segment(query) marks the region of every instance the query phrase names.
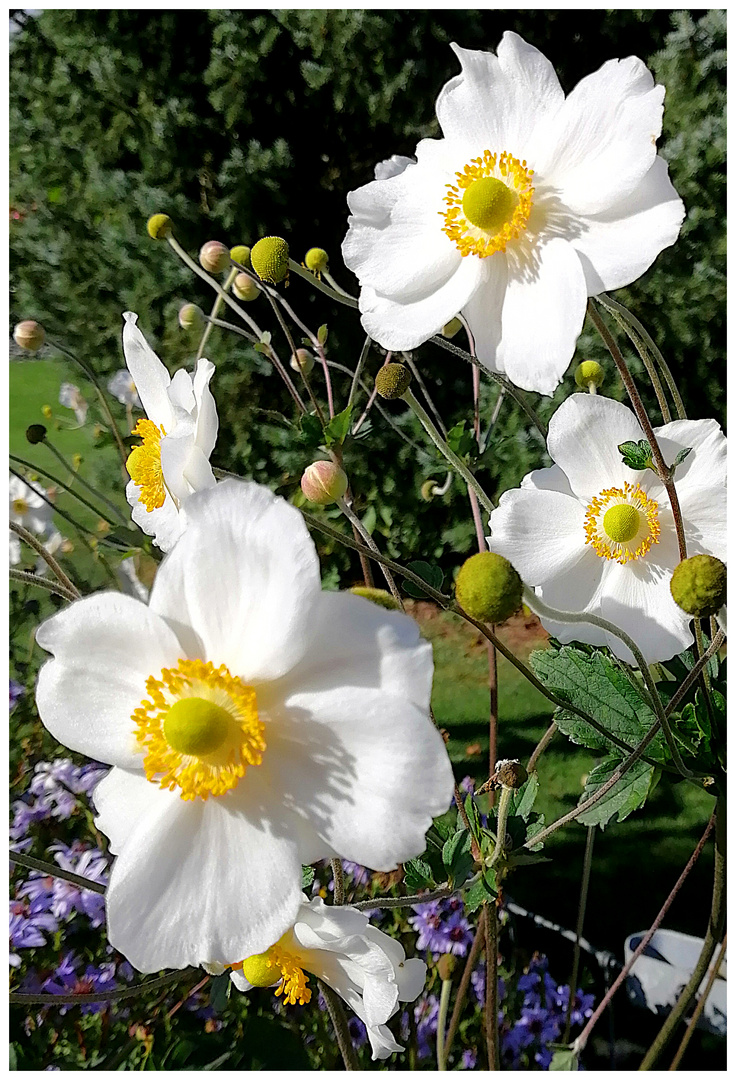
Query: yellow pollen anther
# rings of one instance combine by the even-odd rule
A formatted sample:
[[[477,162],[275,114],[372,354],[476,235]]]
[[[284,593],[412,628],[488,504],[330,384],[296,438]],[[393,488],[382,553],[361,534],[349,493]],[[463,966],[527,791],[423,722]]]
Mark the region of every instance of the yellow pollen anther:
[[[253,987],[266,987],[278,982],[275,992],[276,996],[283,995],[286,1004],[307,1004],[311,999],[311,989],[307,986],[308,978],[303,969],[301,959],[298,954],[285,947],[279,941],[263,953],[252,956],[232,967],[241,969],[244,977]]]
[[[534,189],[532,185],[533,171],[527,168],[526,161],[520,161],[506,152],[496,155],[486,149],[482,157],[474,159],[456,174],[457,184],[448,186],[448,192],[445,198],[446,209],[438,212],[445,218],[442,230],[452,239],[463,256],[475,254],[482,258],[507,249],[506,245],[517,238],[526,227],[531,212]]]
[[[163,506],[165,500],[166,492],[161,464],[161,452],[160,443],[161,437],[166,435],[166,429],[157,427],[152,421],[143,418],[138,421],[131,434],[141,437],[143,441],[141,445],[133,449],[126,462],[126,468],[131,478],[140,489],[139,501],[144,504],[148,512]]]
[[[237,785],[250,765],[260,765],[265,747],[264,726],[258,715],[255,690],[230,674],[225,664],[216,669],[211,662],[181,659],[174,669],[162,669],[160,678],[149,677],[145,685],[149,698],[143,700],[132,716],[136,729],[136,738],[144,752],[143,766],[147,779],[171,790],[178,787],[184,800],[222,795]]]
[[[659,542],[660,528],[657,503],[647,497],[639,484],[633,485],[625,481],[623,488],[605,489],[591,501],[587,508],[584,526],[586,537],[585,543],[593,546],[599,556],[623,565],[646,555],[652,546]]]

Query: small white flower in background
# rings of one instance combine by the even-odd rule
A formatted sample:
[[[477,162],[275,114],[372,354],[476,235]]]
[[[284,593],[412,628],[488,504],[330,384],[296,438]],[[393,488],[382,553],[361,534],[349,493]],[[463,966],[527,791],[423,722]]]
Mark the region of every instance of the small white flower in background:
[[[344,260],[361,282],[360,307],[364,329],[385,348],[396,351],[418,347],[460,312],[468,322],[480,361],[523,388],[551,395],[572,358],[585,315],[587,297],[632,283],[677,236],[685,212],[655,146],[661,131],[664,92],[637,57],[609,61],[565,96],[551,63],[536,49],[511,32],[505,34],[496,54],[453,47],[463,69],[441,89],[436,108],[444,139],[424,139],[416,149],[417,162],[395,157],[377,166],[376,180],[349,194],[349,230],[342,247]]]
[[[126,489],[126,497],[132,508],[132,518],[163,551],[168,551],[181,533],[183,525],[180,515],[182,505],[192,492],[214,486],[216,482],[209,460],[217,438],[218,422],[216,406],[208,385],[216,368],[206,359],[198,360],[194,377],[182,368],[172,377],[150,347],[136,324],[137,315],[128,311],[124,315],[123,348],[127,367],[147,417],[139,420],[132,432],[144,440],[129,456],[127,466],[131,479]]]
[[[130,373],[127,369],[121,369],[114,374],[108,381],[107,386],[108,392],[118,400],[119,402],[127,407],[142,409],[143,407],[134,382]]]
[[[88,403],[81,393],[80,389],[74,384],[65,382],[60,385],[59,400],[61,405],[74,411],[78,424],[81,426],[85,423],[88,410]]]
[[[10,473],[9,484],[9,520],[19,525],[41,538],[48,538],[45,546],[52,555],[59,547],[64,540],[53,522],[53,506],[44,500],[39,493],[50,494],[37,482],[30,486],[14,475]],[[9,565],[16,565],[22,561],[22,547],[20,539],[14,532],[9,531]],[[46,563],[40,558],[37,565],[38,572],[43,572],[46,568]]]
[[[407,959],[400,943],[370,924],[366,914],[348,906],[327,906],[320,897],[310,900],[304,896],[294,924],[270,949],[234,965],[230,978],[239,990],[247,991],[255,987],[277,986],[275,991],[288,1004],[307,1004],[315,991],[309,986],[309,974],[315,975],[340,995],[366,1026],[374,1060],[381,1060],[405,1049],[397,1043],[386,1023],[398,1010],[400,1002],[413,1002],[423,990],[427,966],[421,959]]]
[[[519,489],[505,492],[490,519],[489,549],[507,557],[528,586],[532,586],[545,603],[561,611],[590,612],[611,621],[634,639],[649,664],[669,658],[691,645],[690,617],[675,604],[668,585],[680,558],[674,521],[666,489],[653,470],[634,471],[624,464],[618,446],[625,441],[639,442],[645,437],[634,415],[624,404],[599,396],[573,394],[557,409],[549,424],[548,451],[555,465],[527,474]],[[675,484],[683,519],[688,555],[709,554],[726,561],[726,439],[715,420],[678,420],[654,429],[666,463],[672,465],[681,449],[693,448],[675,473]],[[558,623],[542,618],[544,627],[563,643],[575,640],[608,647],[619,657],[631,663],[634,658],[620,640],[592,625]]]
[[[431,819],[446,810],[454,784],[444,741],[428,716],[433,669],[431,648],[411,619],[349,594],[322,591],[317,554],[300,512],[264,487],[231,479],[187,499],[183,534],[159,568],[148,606],[118,592],[98,593],[74,603],[39,627],[35,640],[55,657],[41,668],[37,685],[38,711],[45,725],[62,744],[114,767],[94,792],[98,826],[109,838],[115,860],[106,899],[110,942],[142,972],[213,962],[227,964],[267,949],[293,925],[301,904],[301,865],[339,856],[385,872],[423,851]]]

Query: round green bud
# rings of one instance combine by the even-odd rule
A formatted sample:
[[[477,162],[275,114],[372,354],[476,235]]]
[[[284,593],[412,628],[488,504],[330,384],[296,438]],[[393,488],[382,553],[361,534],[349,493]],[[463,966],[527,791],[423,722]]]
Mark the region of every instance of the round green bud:
[[[246,267],[250,267],[250,247],[243,245],[237,245],[230,250],[230,257],[233,261]]]
[[[290,361],[290,367],[296,371],[302,371],[305,375],[309,375],[314,367],[315,362],[314,357],[310,351],[304,348],[296,349],[296,354],[292,354]]]
[[[24,320],[17,324],[14,329],[13,334],[14,339],[17,345],[26,350],[34,352],[41,348],[45,339],[45,332],[42,326],[34,320]]]
[[[388,610],[399,610],[399,605],[395,598],[386,590],[365,586],[355,586],[348,591],[353,594],[364,598]]]
[[[38,444],[43,442],[47,434],[47,430],[45,426],[40,424],[33,424],[26,429],[26,438],[29,443],[33,445]]]
[[[442,954],[437,963],[437,970],[440,978],[443,982],[452,979],[453,973],[456,967],[457,961],[453,955],[449,953]]]
[[[178,319],[180,327],[186,330],[195,329],[200,330],[203,326],[205,321],[203,312],[196,304],[190,303],[186,303],[180,309],[178,315]]]
[[[688,614],[697,618],[706,618],[719,612],[726,602],[727,586],[727,569],[723,562],[712,556],[703,554],[690,557],[680,562],[674,570],[670,584],[670,591],[677,605]]]
[[[320,460],[315,462],[306,469],[301,480],[301,488],[304,494],[310,501],[320,505],[328,505],[342,498],[347,490],[348,480],[344,471],[334,461]]]
[[[409,388],[412,378],[411,373],[405,365],[398,363],[390,363],[383,366],[378,372],[375,378],[375,385],[377,392],[382,398],[391,400],[401,398]]]
[[[604,380],[604,369],[595,361],[587,360],[580,363],[575,370],[575,383],[582,389],[586,390],[591,382],[597,388],[601,386]]]
[[[159,213],[150,217],[147,222],[147,229],[148,233],[153,239],[160,240],[166,239],[172,232],[172,222],[169,216],[165,214]]]
[[[232,287],[233,291],[238,298],[244,301],[253,301],[259,296],[261,291],[255,280],[248,274],[241,272],[235,277]]]
[[[228,249],[222,243],[212,240],[205,243],[201,248],[199,254],[199,261],[203,268],[209,272],[214,274],[221,273],[230,267],[230,254]]]
[[[518,759],[505,759],[496,762],[494,781],[502,786],[507,788],[520,789],[529,777],[526,769]]]
[[[429,479],[422,484],[420,491],[421,496],[424,501],[431,502],[434,496],[434,490],[436,485],[434,479]]]
[[[329,260],[326,250],[314,246],[307,251],[304,262],[307,268],[312,272],[319,273],[327,269]]]
[[[476,620],[489,623],[502,623],[517,611],[521,605],[523,585],[518,573],[507,559],[497,553],[482,552],[466,560],[458,574],[455,585],[456,598],[461,607]]]
[[[462,329],[463,325],[461,321],[458,317],[454,317],[444,326],[441,332],[444,337],[449,339],[452,338]]]
[[[271,284],[278,284],[289,276],[289,250],[287,242],[279,237],[264,237],[258,241],[251,250],[251,265],[261,280]]]

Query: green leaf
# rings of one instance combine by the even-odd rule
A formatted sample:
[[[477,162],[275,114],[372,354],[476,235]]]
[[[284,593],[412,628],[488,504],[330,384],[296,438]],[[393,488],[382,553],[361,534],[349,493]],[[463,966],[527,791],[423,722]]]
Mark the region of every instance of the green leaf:
[[[527,827],[524,839],[526,843],[543,830],[545,823],[545,816],[541,814],[535,814],[533,819]],[[543,847],[543,842],[532,846],[529,850],[533,852],[540,851]]]
[[[436,884],[431,867],[427,861],[421,857],[417,857],[404,864],[404,879],[407,889],[412,892],[427,888],[433,888]]]
[[[302,866],[302,873],[301,886],[302,890],[309,888],[313,883],[315,876],[315,869],[311,866]]]
[[[659,772],[640,758],[613,787],[592,807],[577,819],[586,826],[600,825],[603,829],[615,815],[620,823],[635,810],[642,806],[656,782],[655,773]],[[608,757],[593,768],[588,776],[580,803],[584,802],[609,780],[621,763],[620,757]]]
[[[407,564],[407,568],[427,583],[431,588],[440,591],[444,578],[443,571],[438,567],[422,560],[416,560]],[[403,584],[404,591],[410,596],[417,599],[424,599],[427,594],[412,582],[406,581]]]
[[[578,1063],[577,1056],[573,1050],[567,1047],[557,1047],[554,1051],[549,1067],[549,1071],[578,1071]]]
[[[526,821],[533,807],[539,788],[539,780],[536,773],[532,773],[522,787],[515,792],[512,798],[510,810],[511,815],[519,817]]]
[[[352,409],[352,404],[344,410],[333,417],[327,424],[324,430],[326,445],[329,447],[335,445],[342,445],[345,438],[349,433],[350,429]]]
[[[221,1013],[226,1007],[231,982],[229,972],[225,972],[220,975],[213,977],[210,983],[209,1004],[216,1013]]]
[[[327,324],[322,324],[319,328],[317,332],[317,339],[320,345],[324,346],[327,340],[328,336],[328,329]]]
[[[480,815],[473,796],[469,794],[465,797],[464,806],[465,812],[469,823],[471,832],[474,838],[478,840],[480,836],[482,828]]]
[[[261,344],[268,346],[270,345],[272,340],[272,336],[270,331],[265,330],[261,334],[259,340]]]
[[[462,420],[451,428],[448,432],[446,440],[448,445],[453,452],[462,458],[471,453],[475,445],[475,439],[473,434],[465,430],[466,421]]]
[[[649,442],[645,439],[638,442],[630,441],[619,444],[618,448],[622,456],[623,463],[633,470],[640,471],[651,469],[656,472],[655,468],[652,461],[652,451]]]
[[[316,416],[310,413],[304,413],[301,418],[300,423],[300,430],[302,438],[309,448],[316,448],[322,445],[324,441],[324,434],[320,423]]]
[[[497,895],[495,874],[494,870],[486,870],[481,875],[464,893],[464,903],[466,913],[471,913],[479,908],[483,903],[496,900]]]
[[[574,646],[560,646],[532,652],[529,658],[530,665],[540,680],[564,699],[597,719],[606,730],[633,748],[640,742],[655,721],[654,713],[629,678],[601,651],[586,652]],[[555,719],[560,729],[572,742],[589,748],[621,753],[621,749],[577,715],[558,708]],[[658,734],[648,748],[649,756],[664,758],[663,736]]]
[[[256,342],[252,347],[255,351],[266,356],[270,356],[270,347],[262,342]]]
[[[683,462],[688,456],[692,451],[693,447],[686,447],[679,451],[671,467],[673,470]]]
[[[466,828],[462,828],[446,841],[442,853],[443,862],[454,886],[459,886],[466,880],[472,869],[474,862],[471,852],[472,837]]]

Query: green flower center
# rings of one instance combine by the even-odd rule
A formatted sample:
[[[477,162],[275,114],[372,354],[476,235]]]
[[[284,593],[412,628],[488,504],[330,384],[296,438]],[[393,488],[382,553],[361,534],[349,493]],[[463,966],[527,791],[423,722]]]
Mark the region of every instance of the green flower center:
[[[640,513],[635,507],[628,504],[617,504],[608,509],[603,518],[603,529],[609,538],[616,543],[625,543],[631,540],[637,533],[640,527],[641,517]]]
[[[16,498],[13,502],[13,509],[14,513],[21,517],[28,513],[29,507],[27,502],[22,498]]]
[[[163,734],[169,745],[176,751],[184,755],[200,757],[210,755],[219,749],[227,739],[233,719],[230,713],[221,706],[199,697],[183,698],[174,703],[168,711],[163,723]]]
[[[465,218],[473,225],[487,232],[495,232],[511,219],[519,201],[517,195],[502,181],[494,177],[483,177],[472,181],[466,189],[462,199],[462,207]]]

